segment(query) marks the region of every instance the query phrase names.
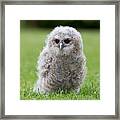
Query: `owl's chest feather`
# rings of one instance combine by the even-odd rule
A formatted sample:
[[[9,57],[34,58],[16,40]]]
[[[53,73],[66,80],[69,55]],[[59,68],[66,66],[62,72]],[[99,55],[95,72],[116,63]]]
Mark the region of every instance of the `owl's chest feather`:
[[[74,72],[75,74],[75,70],[77,73],[76,69],[77,71],[79,62],[72,58],[66,57],[67,58],[61,57],[59,58],[58,58],[54,61],[53,59],[52,63],[53,61],[52,65],[52,69],[49,71],[54,71],[51,73],[55,73],[53,74],[55,75],[57,80],[63,81],[67,81],[72,79],[72,76]]]

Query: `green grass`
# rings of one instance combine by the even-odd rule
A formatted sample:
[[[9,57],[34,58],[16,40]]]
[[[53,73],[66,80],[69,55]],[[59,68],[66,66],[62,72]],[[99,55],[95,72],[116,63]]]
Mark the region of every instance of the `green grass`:
[[[87,66],[88,70],[86,78],[81,88],[81,90],[80,94],[76,94],[72,92],[68,93],[64,93],[62,92],[58,94],[59,93],[53,93],[46,95],[37,94],[32,92],[33,87],[37,79],[36,72],[36,66],[38,57],[43,48],[45,39],[47,34],[52,30],[48,29],[37,29],[33,28],[25,29],[21,28],[20,35],[20,99],[25,100],[40,100],[38,99],[46,100],[50,99],[55,100],[93,100],[100,99],[100,41],[99,30],[83,29],[80,30],[81,32],[84,44],[84,51],[87,58]]]

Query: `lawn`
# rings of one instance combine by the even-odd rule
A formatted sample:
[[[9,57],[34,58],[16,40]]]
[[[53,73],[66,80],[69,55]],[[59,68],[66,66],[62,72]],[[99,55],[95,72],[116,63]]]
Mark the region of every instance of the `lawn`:
[[[20,99],[25,100],[41,100],[39,99],[46,100],[50,99],[55,100],[93,100],[100,99],[100,37],[99,30],[95,29],[80,29],[80,33],[81,32],[84,44],[84,51],[87,58],[87,66],[88,70],[86,78],[84,81],[83,85],[82,85],[80,94],[76,94],[72,92],[70,93],[52,93],[48,95],[44,95],[33,93],[33,90],[32,92],[35,83],[37,79],[36,70],[36,68],[38,57],[43,48],[45,39],[47,34],[52,30],[50,29],[45,29],[31,28],[27,29],[25,28],[21,28],[20,33]]]

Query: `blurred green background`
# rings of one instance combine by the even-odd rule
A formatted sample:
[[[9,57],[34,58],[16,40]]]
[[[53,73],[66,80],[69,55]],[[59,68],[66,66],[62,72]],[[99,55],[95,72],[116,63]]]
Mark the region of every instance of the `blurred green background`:
[[[37,100],[41,99],[43,100],[50,99],[55,100],[53,99],[62,100],[93,100],[100,99],[100,21],[98,20],[21,20],[20,23],[20,99],[25,100]],[[55,27],[60,25],[65,26],[70,26],[76,28],[81,34],[83,39],[84,49],[85,54],[87,59],[87,66],[88,70],[86,78],[81,88],[81,92],[77,95],[71,92],[72,93],[52,93],[48,95],[44,95],[33,93],[33,88],[36,81],[38,79],[36,73],[36,68],[37,62],[39,55],[43,48],[45,44],[44,43],[45,40],[47,35]]]
[[[77,29],[81,28],[92,29],[99,29],[100,27],[100,21],[98,20],[21,20],[21,27],[32,28],[30,27],[35,28],[54,28],[54,27],[62,25],[63,26],[71,26]]]

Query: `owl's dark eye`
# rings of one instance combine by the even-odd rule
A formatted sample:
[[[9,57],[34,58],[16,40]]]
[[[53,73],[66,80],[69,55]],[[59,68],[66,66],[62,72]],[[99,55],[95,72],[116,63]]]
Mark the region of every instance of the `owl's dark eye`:
[[[54,40],[56,44],[58,44],[60,40],[58,39],[56,39]]]
[[[71,40],[70,39],[66,39],[65,38],[64,43],[69,44]]]

